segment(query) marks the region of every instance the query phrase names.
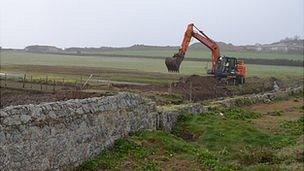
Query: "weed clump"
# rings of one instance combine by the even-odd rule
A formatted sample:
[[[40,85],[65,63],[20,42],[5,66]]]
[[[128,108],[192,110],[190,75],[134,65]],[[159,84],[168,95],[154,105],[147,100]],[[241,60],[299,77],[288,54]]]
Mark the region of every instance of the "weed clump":
[[[215,168],[219,166],[219,162],[218,158],[207,150],[201,150],[201,152],[200,150],[198,154],[197,152],[198,159],[200,162],[201,163],[204,165],[209,167],[210,168]]]
[[[254,148],[249,150],[245,150],[242,155],[239,156],[240,160],[241,163],[245,165],[262,164],[260,163],[268,164],[272,164],[277,162],[274,150],[268,147],[257,147],[259,148]]]
[[[283,112],[282,110],[275,110],[277,111],[267,112],[268,115],[275,116],[282,116]]]
[[[255,119],[261,117],[261,114],[259,113],[254,112],[242,109],[243,108],[232,108],[224,110],[221,112],[224,113],[224,116],[230,119],[239,120]]]
[[[303,113],[304,113],[304,105],[301,106],[299,111]]]
[[[126,139],[120,139],[115,142],[115,143],[113,148],[105,151],[95,158],[86,162],[80,166],[77,170],[88,170],[109,169],[117,169],[117,168],[123,160],[127,160],[130,154],[134,155],[134,158],[144,158],[152,153],[152,151],[146,148],[144,148],[137,144],[133,142]],[[145,163],[148,164],[143,166],[144,167],[154,167],[153,163]]]
[[[240,99],[236,101],[236,106],[246,106],[250,105],[254,103],[254,101],[248,98],[243,98],[245,99]]]
[[[296,121],[287,121],[283,122],[280,126],[283,131],[287,134],[294,135],[302,135],[304,132],[304,116],[301,117],[301,118]]]

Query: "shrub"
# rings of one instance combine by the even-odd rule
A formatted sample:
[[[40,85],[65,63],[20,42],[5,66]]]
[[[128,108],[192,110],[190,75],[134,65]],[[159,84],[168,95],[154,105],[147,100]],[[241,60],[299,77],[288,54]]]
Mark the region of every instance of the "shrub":
[[[255,119],[260,117],[262,115],[259,113],[249,111],[239,108],[232,108],[222,111],[227,118],[238,120]]]

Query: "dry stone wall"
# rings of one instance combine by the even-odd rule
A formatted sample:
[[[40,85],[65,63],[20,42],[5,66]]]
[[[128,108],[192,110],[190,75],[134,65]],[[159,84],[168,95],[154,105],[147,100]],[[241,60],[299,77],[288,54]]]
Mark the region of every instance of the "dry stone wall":
[[[241,106],[253,104],[258,103],[268,103],[274,100],[279,99],[285,98],[291,95],[300,94],[298,93],[303,93],[303,87],[297,87],[295,88],[289,88],[285,90],[274,91],[265,93],[247,95],[228,98],[221,100],[215,101],[207,105],[202,103],[194,103],[186,104],[171,106],[166,106],[158,107],[158,113],[159,113],[157,122],[158,128],[167,131],[171,131],[177,121],[179,116],[183,114],[200,114],[206,112],[212,108],[221,107],[227,108],[237,106]]]
[[[302,92],[303,92],[303,87],[297,87],[295,88],[287,88],[289,89],[275,91],[257,94],[253,94],[249,95],[235,97],[231,98],[227,98],[223,100],[219,101],[215,101],[214,104],[217,104],[226,107],[240,106],[253,104],[258,103],[267,103],[277,99],[285,98],[288,96],[298,94]]]
[[[138,95],[125,93],[122,93],[115,96],[103,98],[93,98],[77,100],[70,100],[63,102],[48,103],[37,105],[27,105],[8,107],[0,111],[0,170],[39,170],[63,168],[67,166],[76,166],[90,157],[97,155],[104,149],[112,145],[115,140],[124,136],[131,132],[134,132],[143,129],[156,129],[155,123],[157,115],[155,103]]]
[[[293,94],[303,92],[302,86],[282,91],[271,92],[263,94],[252,95],[230,98],[215,102],[210,105],[204,105],[201,103],[194,103],[179,105],[157,107],[154,102],[139,95],[130,93],[120,93],[114,96],[83,99],[79,100],[77,99],[61,102],[45,103],[38,105],[26,105],[6,107],[0,110],[0,170],[36,170],[59,169],[76,166],[88,159],[100,153],[106,148],[113,145],[114,141],[130,133],[145,129],[152,130],[159,129],[167,131],[171,131],[180,116],[185,113],[198,114],[207,112],[209,108],[216,106],[229,107],[262,102],[267,102]]]

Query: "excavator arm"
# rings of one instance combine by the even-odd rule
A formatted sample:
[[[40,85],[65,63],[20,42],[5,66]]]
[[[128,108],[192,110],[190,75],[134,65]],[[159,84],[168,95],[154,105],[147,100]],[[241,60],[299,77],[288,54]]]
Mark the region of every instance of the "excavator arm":
[[[187,27],[181,46],[178,53],[174,54],[175,55],[171,58],[166,58],[165,64],[166,64],[168,71],[173,72],[179,72],[180,65],[183,60],[186,53],[189,47],[190,42],[192,37],[193,37],[210,49],[212,53],[212,68],[211,72],[214,73],[217,63],[217,62],[220,57],[220,51],[219,47],[216,43],[216,42],[211,39],[205,34],[191,23]],[[194,31],[194,27],[198,31],[199,32]]]

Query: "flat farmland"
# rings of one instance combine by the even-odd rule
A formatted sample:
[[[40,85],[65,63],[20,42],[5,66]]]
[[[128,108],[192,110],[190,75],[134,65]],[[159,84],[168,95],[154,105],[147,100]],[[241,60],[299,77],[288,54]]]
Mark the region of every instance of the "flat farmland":
[[[209,63],[198,61],[184,61],[181,66],[181,70],[180,74],[172,73],[168,73],[163,59],[144,58],[93,56],[60,55],[52,54],[44,54],[9,51],[1,51],[1,72],[26,73],[34,74],[38,76],[48,74],[52,77],[65,77],[73,80],[75,75],[86,75],[91,73],[103,75],[106,79],[121,81],[141,82],[150,83],[157,83],[166,82],[177,79],[180,75],[189,75],[193,74],[206,75],[207,67]],[[248,65],[248,70],[249,76],[256,76],[265,77],[272,76],[277,77],[300,76],[303,74],[303,67],[276,66],[258,65]],[[61,68],[66,68],[66,67],[75,69],[79,72],[62,72]],[[45,67],[56,66],[56,69],[50,70]]]
[[[303,55],[301,54],[288,54],[284,53],[266,52],[240,52],[224,51],[220,54],[227,56],[230,56],[240,58],[264,59],[278,59],[297,60],[303,60]],[[155,49],[148,49],[144,50],[115,50],[97,51],[93,52],[97,54],[110,55],[123,55],[151,57],[170,57],[175,53],[179,50],[178,49],[174,50],[168,49],[161,50]],[[186,57],[191,58],[195,58],[210,59],[211,52],[207,50],[192,50],[190,49],[187,53]]]

